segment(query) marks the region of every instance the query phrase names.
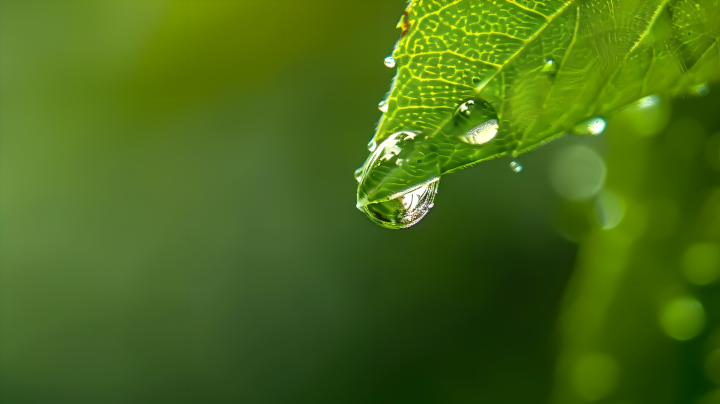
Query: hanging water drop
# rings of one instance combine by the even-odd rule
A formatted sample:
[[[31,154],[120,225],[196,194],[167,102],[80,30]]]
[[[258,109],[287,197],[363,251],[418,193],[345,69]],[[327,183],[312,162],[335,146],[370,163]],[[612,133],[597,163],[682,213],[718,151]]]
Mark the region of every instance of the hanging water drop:
[[[541,68],[541,71],[547,73],[553,73],[557,72],[558,68],[558,64],[554,59],[550,57],[546,57]]]
[[[381,112],[386,113],[388,112],[389,106],[386,100],[382,100],[378,105],[378,107]]]
[[[579,135],[598,135],[602,133],[605,129],[607,125],[607,122],[604,117],[600,116],[594,116],[596,117],[589,118],[583,121],[576,125],[572,128],[572,132]]]
[[[385,66],[389,68],[393,68],[396,66],[396,62],[394,58],[391,52],[391,54],[387,56],[384,60],[384,62]]]
[[[709,86],[707,82],[703,82],[703,83],[698,84],[691,87],[691,89],[695,94],[700,96],[701,97],[707,96],[710,92],[710,90]]]
[[[518,173],[522,171],[523,170],[523,166],[519,163],[515,161],[512,161],[509,166],[510,166],[510,168],[513,172]]]
[[[418,223],[430,210],[434,206],[433,201],[438,189],[439,181],[439,176],[429,181],[403,192],[390,196],[389,200],[365,205],[358,205],[358,208],[366,213],[371,220],[380,226],[392,229],[408,228]]]
[[[370,152],[374,152],[377,147],[376,141],[372,140],[368,143],[367,147]]]

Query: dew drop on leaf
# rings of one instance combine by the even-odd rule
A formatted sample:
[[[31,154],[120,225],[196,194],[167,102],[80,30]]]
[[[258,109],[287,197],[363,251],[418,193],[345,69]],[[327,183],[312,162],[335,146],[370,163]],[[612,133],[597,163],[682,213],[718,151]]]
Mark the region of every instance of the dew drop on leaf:
[[[457,107],[454,114],[456,135],[462,142],[472,145],[482,145],[487,143],[494,139],[498,132],[499,127],[499,123],[496,111],[489,103],[482,99],[477,98],[465,101]]]
[[[572,132],[579,135],[598,135],[602,133],[605,129],[607,125],[607,122],[604,117],[600,116],[596,116],[591,118],[590,118],[583,121],[573,127]]]
[[[354,175],[355,179],[359,182],[361,182],[362,178],[363,167],[359,167],[361,168],[356,169],[354,173]]]
[[[396,62],[392,54],[390,54],[384,59],[384,63],[386,67],[390,68],[394,68],[396,66]]]
[[[557,72],[558,68],[558,64],[554,59],[550,57],[546,57],[542,66],[541,71],[547,73],[553,73]]]
[[[512,161],[509,166],[512,171],[516,173],[518,173],[522,171],[523,170],[523,166],[519,163],[515,161]]]
[[[382,100],[378,105],[379,110],[384,113],[387,113],[389,108],[388,104],[386,100]]]
[[[376,141],[372,140],[368,143],[367,147],[370,152],[374,152],[377,147]]]
[[[358,207],[362,210],[370,217],[372,221],[381,226],[392,229],[398,229],[410,227],[418,223],[429,211],[434,206],[433,201],[438,189],[439,177],[437,177],[413,189],[392,196],[386,201],[374,203]]]

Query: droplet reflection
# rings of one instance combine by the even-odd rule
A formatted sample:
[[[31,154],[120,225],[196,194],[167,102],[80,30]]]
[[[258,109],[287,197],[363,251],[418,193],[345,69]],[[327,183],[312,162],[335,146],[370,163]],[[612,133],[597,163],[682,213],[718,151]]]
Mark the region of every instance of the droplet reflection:
[[[378,108],[381,112],[386,113],[387,113],[389,108],[388,104],[386,100],[383,100],[378,104]]]
[[[469,100],[460,105],[458,109],[458,113],[461,113],[465,115],[469,115],[474,107],[475,105],[475,101],[473,100]]]
[[[492,140],[497,135],[499,124],[497,119],[491,119],[475,127],[465,134],[459,137],[462,142],[473,145],[482,145]]]
[[[600,116],[596,116],[585,120],[576,125],[572,128],[572,132],[579,135],[598,135],[602,133],[605,129],[607,125],[607,122],[604,117]]]
[[[657,95],[651,95],[638,100],[636,104],[637,108],[644,109],[650,108],[655,106],[661,103],[661,98]]]
[[[512,171],[516,173],[519,173],[523,170],[523,166],[519,163],[515,161],[512,161],[509,166]]]
[[[433,201],[438,189],[439,181],[437,177],[420,186],[396,195],[391,196],[389,200],[383,202],[373,203],[358,207],[362,210],[369,216],[372,221],[381,226],[391,229],[399,229],[411,227],[419,222],[429,211],[434,206]]]
[[[396,62],[392,54],[390,54],[384,59],[384,63],[386,67],[390,68],[394,68],[396,66]]]

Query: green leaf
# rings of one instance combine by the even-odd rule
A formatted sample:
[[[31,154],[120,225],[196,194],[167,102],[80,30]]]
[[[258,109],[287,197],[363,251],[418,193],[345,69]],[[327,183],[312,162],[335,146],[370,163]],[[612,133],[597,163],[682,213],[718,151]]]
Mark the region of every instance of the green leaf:
[[[384,112],[370,146],[371,154],[358,172],[358,207],[380,225],[391,228],[408,227],[418,222],[430,208],[439,178],[443,175],[479,162],[510,154],[517,156],[569,131],[595,133],[604,129],[605,119],[625,106],[648,95],[667,97],[701,91],[697,86],[720,77],[720,0],[572,0],[568,1],[498,0],[413,0],[397,25],[403,32],[392,55],[398,70],[391,89],[380,108]]]

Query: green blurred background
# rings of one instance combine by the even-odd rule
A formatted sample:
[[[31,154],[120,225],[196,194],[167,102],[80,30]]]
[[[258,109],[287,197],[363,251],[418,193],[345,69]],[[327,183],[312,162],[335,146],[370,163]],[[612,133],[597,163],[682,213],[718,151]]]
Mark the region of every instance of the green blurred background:
[[[0,398],[3,403],[514,403],[720,404],[720,291],[716,282],[720,269],[720,92],[630,109],[611,120],[605,135],[595,138],[563,138],[518,159],[526,169],[515,175],[504,158],[444,178],[432,214],[411,230],[391,231],[376,226],[355,208],[354,171],[368,155],[365,146],[381,113],[376,109],[394,74],[381,63],[400,33],[394,28],[405,0],[322,1],[178,0],[0,0]]]

